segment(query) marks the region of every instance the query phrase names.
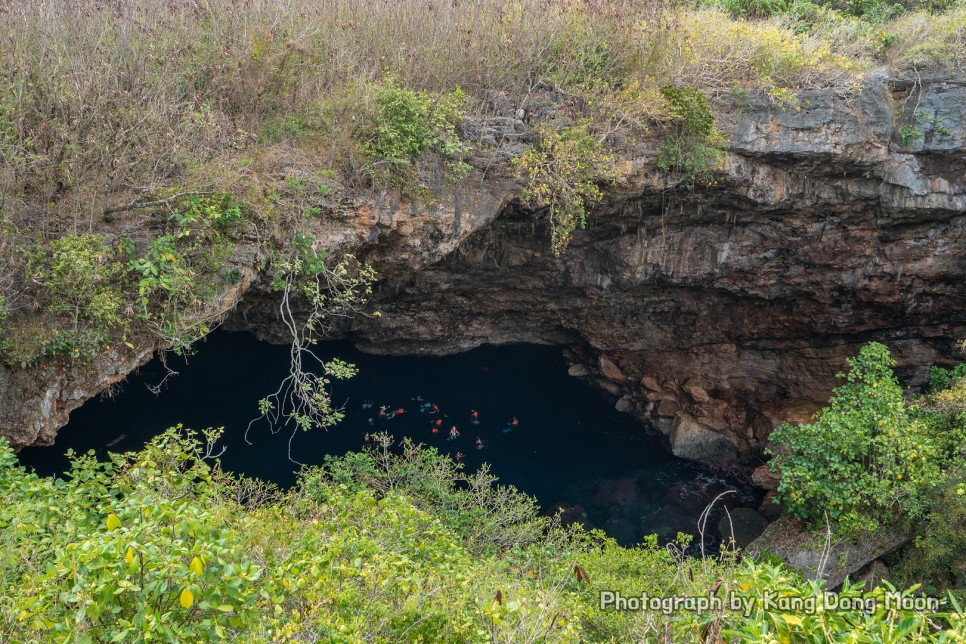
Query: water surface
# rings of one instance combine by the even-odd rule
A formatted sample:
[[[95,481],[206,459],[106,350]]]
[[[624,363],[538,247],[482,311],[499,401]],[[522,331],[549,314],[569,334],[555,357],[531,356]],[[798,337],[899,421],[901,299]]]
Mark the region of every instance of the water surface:
[[[292,457],[302,463],[319,464],[326,454],[340,455],[364,447],[364,435],[386,430],[398,440],[406,436],[450,454],[463,453],[466,466],[472,469],[487,461],[499,479],[535,496],[544,509],[565,505],[571,514],[605,530],[626,545],[656,531],[663,539],[673,537],[678,530],[695,533],[695,520],[709,497],[731,486],[701,466],[672,456],[659,441],[583,381],[569,377],[559,348],[533,345],[485,346],[464,354],[445,357],[388,357],[363,354],[347,343],[331,342],[318,345],[317,352],[323,358],[339,357],[360,367],[357,377],[333,384],[333,400],[347,411],[345,420],[331,429],[298,432],[292,443]],[[250,421],[257,416],[257,401],[274,391],[288,372],[289,347],[266,344],[245,333],[215,332],[186,360],[169,356],[167,364],[179,374],[165,379],[166,371],[158,359],[150,362],[109,397],[97,397],[72,413],[55,446],[23,449],[20,461],[46,475],[66,470],[66,450],[126,451],[137,450],[158,433],[178,423],[197,429],[212,426],[224,427],[222,467],[290,486],[299,466],[288,459],[289,430],[273,434],[265,422],[256,422],[244,437]],[[388,410],[405,409],[405,413],[381,420],[375,410],[384,405]],[[440,415],[420,411],[419,397],[440,407]],[[752,505],[757,499],[752,491],[737,487],[744,502]],[[461,437],[447,441],[448,429],[455,425]],[[438,434],[430,433],[437,417],[444,421]],[[479,413],[478,425],[470,422],[473,409]],[[505,432],[514,416],[519,427]],[[477,437],[485,444],[481,450],[473,447]],[[148,389],[162,383],[159,396]],[[373,408],[362,409],[368,399]]]

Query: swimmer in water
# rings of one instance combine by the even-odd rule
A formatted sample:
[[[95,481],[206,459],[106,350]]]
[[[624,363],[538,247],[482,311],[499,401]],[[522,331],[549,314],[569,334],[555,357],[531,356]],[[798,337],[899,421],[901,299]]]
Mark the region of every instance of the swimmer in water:
[[[470,416],[470,420],[471,424],[478,425],[479,423],[479,415],[478,411],[474,410],[472,410]]]
[[[450,429],[449,433],[448,440],[453,440],[460,436],[460,432],[457,430],[456,426],[454,426]]]
[[[484,446],[484,444],[482,440],[478,437],[476,437],[474,444],[474,445],[477,450],[481,450]]]
[[[432,434],[437,434],[439,433],[439,429],[438,426],[433,425],[430,430]]]
[[[373,405],[373,404],[371,400],[365,399],[360,407],[364,410],[372,409]]]
[[[439,413],[440,411],[440,409],[438,405],[436,404],[432,404],[431,409],[431,413]]]
[[[368,444],[371,440],[370,434],[369,433],[365,433],[363,437],[363,441]]]
[[[457,452],[455,456],[456,461],[461,463],[464,457],[464,456],[461,452]]]
[[[387,407],[384,405],[379,407],[377,414],[379,417],[385,416]]]
[[[507,427],[503,429],[503,433],[507,433],[511,432],[516,429],[519,425],[519,420],[514,415],[509,422]]]
[[[406,410],[403,408],[399,408],[394,411],[395,416],[396,415],[399,415],[404,414]]]

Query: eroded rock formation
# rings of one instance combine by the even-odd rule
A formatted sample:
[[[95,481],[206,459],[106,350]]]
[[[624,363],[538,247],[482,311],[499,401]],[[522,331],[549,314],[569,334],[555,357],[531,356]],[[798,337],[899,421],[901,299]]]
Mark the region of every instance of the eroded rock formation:
[[[851,100],[820,92],[802,94],[798,107],[782,108],[764,102],[736,107],[722,125],[731,140],[717,184],[691,190],[672,185],[654,168],[655,148],[640,148],[627,179],[609,189],[607,199],[561,257],[550,254],[542,213],[523,210],[516,199],[520,185],[507,173],[505,160],[522,149],[527,126],[511,117],[469,122],[466,135],[486,144],[466,184],[444,192],[437,203],[419,206],[390,197],[344,202],[317,235],[330,250],[351,251],[375,265],[382,278],[372,305],[382,317],[359,317],[333,331],[369,351],[396,354],[461,352],[484,343],[536,342],[565,344],[574,375],[589,378],[612,395],[621,409],[655,421],[680,456],[752,463],[772,428],[784,419],[805,420],[827,397],[846,358],[872,338],[887,343],[900,363],[903,383],[923,384],[930,364],[953,359],[952,342],[966,335],[966,303],[960,285],[966,270],[966,82],[938,81],[899,87],[875,80]],[[22,443],[49,441],[71,407],[71,384],[51,385],[53,414],[31,404],[18,413],[4,413],[2,431]],[[275,339],[273,295],[259,284],[243,298],[228,324]],[[18,391],[10,373],[0,371],[0,393],[6,402],[21,394],[33,402],[37,392]],[[925,135],[903,143],[895,123],[917,118]],[[97,392],[107,381],[93,378],[83,387],[81,399]]]

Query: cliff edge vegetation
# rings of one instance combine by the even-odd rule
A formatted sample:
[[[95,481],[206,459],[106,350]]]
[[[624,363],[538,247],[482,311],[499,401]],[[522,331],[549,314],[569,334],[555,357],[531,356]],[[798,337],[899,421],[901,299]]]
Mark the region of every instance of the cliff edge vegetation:
[[[337,211],[361,195],[395,191],[414,201],[433,202],[430,176],[460,183],[473,171],[519,177],[523,197],[549,217],[553,250],[559,253],[600,197],[599,185],[621,179],[631,150],[650,145],[671,185],[712,180],[723,143],[715,117],[740,110],[750,97],[765,97],[795,110],[798,91],[822,88],[849,97],[868,75],[887,73],[917,79],[936,73],[955,74],[963,63],[966,10],[961,3],[702,2],[669,4],[639,0],[460,2],[339,0],[334,2],[170,1],[159,12],[156,3],[12,2],[0,14],[0,247],[6,259],[0,271],[0,350],[7,365],[23,367],[63,357],[79,360],[126,345],[186,346],[210,329],[251,276],[281,264],[300,231],[336,226]],[[523,119],[536,134],[512,158],[488,159],[486,137],[466,136],[482,116]],[[917,137],[914,123],[903,136]]]

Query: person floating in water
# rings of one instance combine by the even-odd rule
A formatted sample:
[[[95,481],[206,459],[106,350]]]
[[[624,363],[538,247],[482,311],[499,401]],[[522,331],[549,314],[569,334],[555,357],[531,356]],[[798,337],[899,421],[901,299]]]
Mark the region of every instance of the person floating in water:
[[[460,436],[460,432],[457,430],[456,426],[454,426],[450,429],[449,434],[449,440],[453,440]]]
[[[379,407],[377,414],[380,418],[386,415],[386,411],[387,407],[384,405]]]
[[[364,434],[363,439],[363,440],[365,443],[369,443],[371,440],[370,434],[368,432]]]
[[[461,452],[457,452],[455,456],[456,461],[461,463],[464,457],[464,456]]]
[[[423,397],[421,395],[417,394],[416,396],[411,399],[415,401],[418,403],[423,403],[424,401]]]
[[[373,401],[367,399],[362,402],[361,409],[366,410],[373,408]]]
[[[433,403],[429,402],[424,402],[420,404],[420,412],[423,413],[429,412],[433,405]]]
[[[475,410],[472,410],[470,414],[470,420],[471,424],[478,425],[479,423],[479,412]]]
[[[441,419],[436,419],[434,423],[436,427],[441,427],[442,423],[443,425],[443,420]]]
[[[436,414],[440,412],[440,409],[438,405],[434,403],[432,405],[430,409],[431,413],[432,413]]]
[[[514,415],[508,423],[508,426],[503,429],[503,433],[507,433],[511,432],[516,429],[519,425],[519,420]]]
[[[474,445],[477,450],[481,450],[484,446],[484,444],[482,440],[478,437],[476,437],[474,444]]]
[[[432,434],[438,434],[439,432],[439,428],[437,425],[433,425],[430,430]]]
[[[405,413],[406,410],[403,408],[398,408],[394,410],[394,414],[396,415],[400,415]]]

